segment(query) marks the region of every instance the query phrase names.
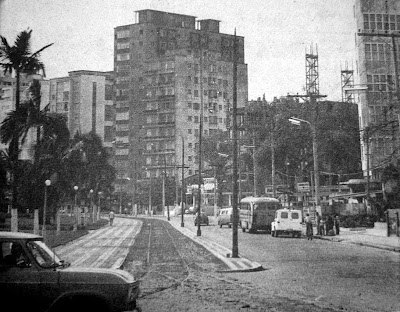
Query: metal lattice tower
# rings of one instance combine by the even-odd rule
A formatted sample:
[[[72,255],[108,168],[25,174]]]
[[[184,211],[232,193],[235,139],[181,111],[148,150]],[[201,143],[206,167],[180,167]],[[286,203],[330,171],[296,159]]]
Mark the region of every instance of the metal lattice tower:
[[[306,90],[305,90],[307,95],[314,95],[318,96],[319,94],[319,75],[318,66],[319,68],[318,61],[318,52],[314,55],[311,46],[310,53],[306,53]]]
[[[345,92],[346,87],[347,88],[353,88],[354,86],[354,70],[349,70],[347,64],[346,62],[346,69],[342,70],[341,71],[341,80],[342,98],[342,102],[353,103],[354,103],[354,93],[352,92]]]

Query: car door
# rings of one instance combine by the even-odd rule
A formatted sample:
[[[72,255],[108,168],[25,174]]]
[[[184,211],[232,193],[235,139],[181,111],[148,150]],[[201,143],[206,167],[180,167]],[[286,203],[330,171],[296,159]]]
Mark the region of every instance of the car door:
[[[10,240],[0,241],[1,247],[0,276],[0,291],[2,298],[4,298],[3,304],[10,307],[15,311],[21,311],[25,309],[31,310],[32,309],[41,311],[37,309],[39,304],[38,299],[40,297],[40,279],[38,267],[31,260],[27,253],[25,248],[23,248],[22,256],[26,262],[18,264],[13,264],[7,263],[5,259],[10,253],[11,245],[17,243],[23,246],[24,242],[17,242]]]

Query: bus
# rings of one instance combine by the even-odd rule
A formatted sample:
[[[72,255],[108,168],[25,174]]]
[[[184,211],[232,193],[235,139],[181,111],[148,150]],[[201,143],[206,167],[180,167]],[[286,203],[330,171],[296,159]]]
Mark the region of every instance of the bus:
[[[279,200],[275,198],[267,197],[244,197],[240,202],[240,210],[239,214],[240,226],[244,233],[247,229],[249,233],[253,233],[260,230],[263,231],[271,232],[271,224],[274,220],[275,216],[275,212],[282,207]]]

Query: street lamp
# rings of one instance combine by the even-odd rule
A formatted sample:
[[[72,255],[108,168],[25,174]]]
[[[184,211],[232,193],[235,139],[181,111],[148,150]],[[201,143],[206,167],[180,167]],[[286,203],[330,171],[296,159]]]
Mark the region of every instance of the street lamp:
[[[75,199],[74,202],[75,200],[74,211],[75,219],[74,230],[77,230],[78,222],[79,222],[78,219],[78,213],[77,198],[78,190],[78,186],[74,186],[75,195]]]
[[[316,126],[311,124],[309,121],[302,119],[294,117],[290,117],[292,118],[289,118],[289,122],[295,125],[299,126],[302,122],[307,124],[310,126],[312,134],[313,148],[314,170],[314,175],[315,193],[314,191],[315,199],[315,205],[319,207],[319,176],[318,155],[318,149],[316,135]]]
[[[51,181],[50,180],[46,180],[45,183],[45,187],[44,202],[43,217],[42,234],[43,238],[45,238],[46,232],[46,225],[47,201],[47,188],[51,185]]]
[[[89,194],[90,192],[90,206],[92,217],[92,221],[94,224],[95,219],[94,218],[94,214],[93,199],[93,189],[90,189]]]
[[[101,198],[102,193],[100,190],[98,193],[98,210],[97,212],[98,218],[97,218],[99,221],[100,217],[100,212],[101,208],[100,210]]]

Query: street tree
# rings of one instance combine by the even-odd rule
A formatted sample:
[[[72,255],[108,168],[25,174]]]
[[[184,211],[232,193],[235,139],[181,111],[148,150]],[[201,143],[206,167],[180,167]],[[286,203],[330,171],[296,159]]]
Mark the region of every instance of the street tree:
[[[44,65],[40,60],[40,53],[52,45],[52,44],[47,45],[32,53],[31,48],[31,40],[32,30],[28,29],[19,33],[13,45],[10,45],[5,37],[0,36],[1,41],[0,50],[0,65],[3,69],[5,74],[15,74],[16,80],[16,89],[15,110],[18,111],[20,104],[20,79],[22,74],[26,74],[29,75],[41,72],[45,75],[45,69]],[[17,203],[17,188],[18,180],[17,169],[19,150],[19,138],[17,130],[14,137],[9,142],[9,151],[13,166],[12,177],[12,207],[16,209]]]

